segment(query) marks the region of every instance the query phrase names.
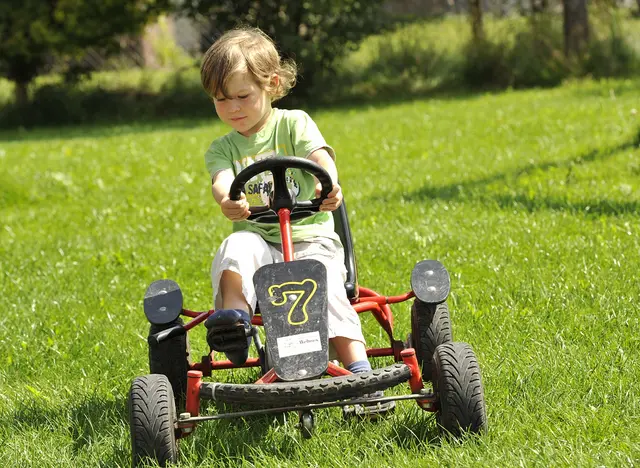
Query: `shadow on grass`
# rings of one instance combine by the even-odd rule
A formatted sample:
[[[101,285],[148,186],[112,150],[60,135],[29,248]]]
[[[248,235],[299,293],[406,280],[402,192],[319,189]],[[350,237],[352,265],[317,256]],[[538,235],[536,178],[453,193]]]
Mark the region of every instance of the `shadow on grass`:
[[[408,450],[424,445],[437,446],[441,443],[442,437],[433,414],[416,409],[412,411],[406,412],[402,418],[397,418],[392,422],[392,426],[388,437],[394,444],[403,449]]]
[[[293,456],[297,449],[295,441],[288,437],[276,438],[269,435],[271,428],[286,425],[286,414],[273,414],[240,418],[206,421],[199,424],[193,435],[180,441],[180,448],[181,456],[199,465],[209,462],[212,458],[226,463],[230,466],[239,465],[238,460],[253,462],[258,466],[265,452],[271,455],[286,458]],[[220,405],[217,410],[229,412],[247,410],[252,408],[244,407],[225,408]]]
[[[73,436],[74,444],[73,448],[75,453],[93,444],[112,427],[124,421],[128,421],[127,406],[127,402],[126,398],[119,398],[115,400],[106,400],[94,397],[92,397],[71,408],[71,431]]]
[[[161,131],[188,130],[219,122],[212,107],[210,118],[196,117],[179,117],[136,119],[132,119],[128,121],[101,121],[93,123],[67,124],[58,126],[36,127],[28,129],[20,128],[9,130],[4,129],[0,130],[0,141],[5,143],[18,142],[52,140],[61,140],[68,141],[78,139],[95,139],[119,137],[125,137],[132,134],[141,134]]]
[[[496,204],[499,208],[523,208],[530,212],[542,209],[555,210],[601,215],[618,215],[626,213],[637,213],[640,209],[640,201],[617,201],[598,199],[575,202],[559,197],[550,197],[530,196],[517,193],[505,194],[497,194],[489,193],[485,188],[490,185],[498,183],[513,184],[519,178],[537,172],[543,172],[555,169],[567,169],[566,179],[570,180],[571,174],[574,167],[589,163],[605,161],[624,151],[640,147],[640,130],[636,135],[627,141],[615,146],[603,149],[596,149],[566,160],[545,162],[530,164],[514,171],[494,174],[483,178],[453,183],[441,186],[427,185],[403,197],[411,201],[418,201],[429,200],[462,201],[474,199]]]
[[[292,428],[292,422],[298,421],[294,412],[287,415],[274,415],[208,422],[200,425],[193,438],[185,439],[180,448],[183,457],[197,465],[209,462],[212,458],[229,465],[236,465],[238,460],[261,467],[265,457],[287,460],[299,459],[305,450],[305,441],[297,428]],[[392,444],[403,450],[414,450],[430,446],[437,446],[443,441],[433,416],[417,409],[390,416],[390,423],[380,432],[379,425],[387,423],[357,419],[344,420],[338,409],[313,411],[317,422],[326,418],[331,426],[341,433],[348,431],[350,440],[362,440],[361,446],[349,447],[349,453],[365,460],[373,445],[372,439],[384,438],[384,444]],[[313,439],[332,438],[334,433],[326,430],[326,420],[313,435]]]
[[[234,466],[244,463],[260,466],[266,456],[286,460],[298,459],[306,444],[298,430],[291,430],[291,422],[297,420],[295,414],[286,415],[278,414],[245,418],[204,422],[199,425],[193,435],[180,441],[179,448],[182,459],[197,466],[212,460]],[[127,466],[131,456],[129,443],[120,444],[123,428],[128,426],[127,402],[125,397],[109,400],[96,397],[90,397],[72,406],[50,408],[26,405],[16,410],[5,422],[13,431],[36,430],[67,431],[73,440],[71,449],[74,455],[81,457],[101,444],[104,450],[100,454],[99,467]],[[377,432],[373,439],[382,437],[386,443],[393,445],[404,451],[412,451],[441,446],[443,439],[432,414],[413,408],[391,416],[389,423],[355,419],[344,420],[337,410],[328,415],[322,415],[317,412],[316,417],[329,417],[331,426],[347,430],[353,440],[363,440],[361,447],[356,447],[356,452],[361,451],[364,458],[373,446],[369,432]],[[331,438],[333,433],[322,430],[315,433],[314,438]],[[209,414],[205,404],[203,414]],[[386,424],[380,432],[379,424]],[[399,405],[411,405],[411,401]],[[243,408],[227,408],[236,411]],[[110,438],[116,443],[104,441]]]
[[[168,130],[192,129],[196,127],[208,125],[219,121],[213,106],[198,89],[197,96],[189,96],[188,102],[198,102],[189,108],[177,107],[173,110],[161,106],[164,97],[160,95],[140,95],[137,99],[123,98],[115,90],[112,97],[104,100],[114,102],[111,106],[117,107],[118,100],[122,100],[124,108],[130,102],[145,109],[163,107],[162,112],[136,111],[136,108],[122,110],[118,113],[101,115],[97,113],[93,117],[74,121],[31,125],[27,127],[16,125],[2,124],[0,130],[0,142],[15,142],[49,140],[69,140],[83,138],[105,138]],[[465,100],[492,92],[498,93],[502,91],[494,88],[471,90],[448,86],[411,91],[395,90],[369,96],[357,95],[339,99],[329,102],[321,102],[316,99],[303,98],[291,95],[278,102],[274,106],[285,109],[303,108],[308,112],[368,109],[381,109],[406,102],[431,98],[444,101]]]
[[[105,437],[121,431],[123,423],[128,421],[126,398],[121,397],[112,400],[92,396],[84,398],[81,402],[69,406],[47,407],[30,404],[24,404],[14,411],[13,415],[8,418],[13,431],[22,429],[31,430],[37,430],[48,429],[52,431],[67,431],[73,440],[72,449],[76,455],[85,450],[91,450],[92,446],[102,441]],[[130,459],[129,448],[112,444],[113,449],[108,456],[101,460],[100,465],[106,467],[121,466],[123,461]]]

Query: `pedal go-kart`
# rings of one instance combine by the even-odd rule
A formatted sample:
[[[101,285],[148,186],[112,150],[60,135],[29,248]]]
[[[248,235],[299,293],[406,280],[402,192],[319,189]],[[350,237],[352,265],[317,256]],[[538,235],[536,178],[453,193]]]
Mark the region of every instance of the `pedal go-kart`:
[[[449,273],[439,261],[425,260],[416,264],[411,274],[411,290],[403,295],[384,296],[357,284],[355,259],[345,204],[333,213],[336,229],[344,245],[347,271],[346,292],[357,313],[371,312],[389,338],[389,347],[366,349],[369,357],[394,356],[395,364],[363,373],[353,374],[329,360],[328,346],[326,272],[324,265],[316,260],[294,260],[290,223],[315,213],[332,188],[330,175],[318,165],[302,158],[278,157],[257,162],[239,173],[232,184],[230,196],[237,200],[247,182],[260,173],[272,172],[274,185],[269,207],[251,208],[250,219],[280,223],[284,262],[262,266],[253,277],[259,305],[250,321],[220,319],[212,340],[207,339],[213,351],[199,362],[189,362],[186,332],[215,317],[216,310],[197,312],[183,308],[183,296],[177,284],[170,280],[155,281],[147,289],[144,300],[144,312],[151,325],[148,339],[151,374],[133,379],[128,402],[134,467],[148,456],[163,465],[179,456],[177,440],[193,434],[197,424],[206,421],[272,413],[299,412],[302,437],[310,438],[314,427],[313,410],[338,406],[349,409],[344,414],[378,414],[390,409],[397,400],[414,400],[422,410],[434,412],[439,426],[444,433],[455,436],[468,432],[477,434],[486,430],[486,410],[479,366],[472,349],[467,343],[453,342],[447,302],[450,286]],[[287,169],[300,169],[313,174],[323,186],[320,197],[310,201],[297,201],[287,188],[286,173]],[[262,376],[253,384],[237,384],[202,381],[214,371],[237,367],[260,367]],[[394,320],[390,305],[409,300],[413,301],[411,312],[411,332],[405,342],[395,337],[393,328]],[[216,352],[230,352],[252,340],[258,357],[250,357],[238,365],[227,359],[216,360]],[[200,415],[201,399],[247,406],[246,410]],[[371,394],[408,382],[411,393],[404,395],[391,395],[371,399]],[[264,327],[265,347],[256,329]],[[425,389],[422,382],[431,382],[431,389]],[[179,315],[191,318],[185,325]]]

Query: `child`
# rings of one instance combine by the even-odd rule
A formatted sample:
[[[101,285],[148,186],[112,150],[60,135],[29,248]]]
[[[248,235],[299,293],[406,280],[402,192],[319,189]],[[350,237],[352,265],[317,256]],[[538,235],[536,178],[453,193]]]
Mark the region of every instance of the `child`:
[[[238,202],[229,199],[229,190],[234,177],[244,168],[261,159],[282,156],[296,156],[316,162],[330,174],[334,188],[321,205],[319,213],[292,224],[295,258],[314,258],[326,265],[328,281],[328,320],[330,344],[345,367],[353,372],[363,372],[371,370],[358,317],[347,298],[344,284],[346,273],[343,248],[333,226],[333,219],[330,213],[341,205],[343,196],[338,180],[334,151],[325,141],[312,119],[303,111],[272,108],[272,103],[286,95],[295,83],[296,71],[295,62],[281,60],[271,39],[260,29],[233,29],[219,38],[205,54],[201,68],[202,84],[213,100],[218,117],[234,130],[213,142],[205,154],[206,166],[212,178],[212,192],[224,215],[233,222],[233,233],[225,239],[217,252],[212,265],[212,280],[216,313],[207,320],[208,341],[212,348],[226,353],[229,359],[237,365],[244,363],[248,355],[249,338],[233,344],[216,339],[216,329],[233,324],[249,325],[250,313],[256,308],[256,297],[252,280],[255,271],[265,264],[283,261],[281,250],[279,225],[245,221],[250,214],[248,207],[266,204],[271,185],[271,175],[261,174],[247,184],[247,189]],[[315,198],[319,192],[317,180],[305,171],[290,170],[287,181],[300,201]]]

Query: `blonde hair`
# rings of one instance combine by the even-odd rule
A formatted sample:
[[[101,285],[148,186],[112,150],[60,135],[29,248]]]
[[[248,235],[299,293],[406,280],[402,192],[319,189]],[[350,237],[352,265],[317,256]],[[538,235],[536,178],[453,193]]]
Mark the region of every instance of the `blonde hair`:
[[[213,97],[221,93],[227,98],[227,82],[232,74],[239,71],[248,71],[254,80],[271,98],[272,102],[285,96],[295,84],[297,71],[295,61],[281,59],[272,40],[262,30],[255,28],[238,28],[227,32],[214,42],[204,55],[201,66],[201,83],[209,95]],[[275,84],[272,79],[275,73],[279,78]]]

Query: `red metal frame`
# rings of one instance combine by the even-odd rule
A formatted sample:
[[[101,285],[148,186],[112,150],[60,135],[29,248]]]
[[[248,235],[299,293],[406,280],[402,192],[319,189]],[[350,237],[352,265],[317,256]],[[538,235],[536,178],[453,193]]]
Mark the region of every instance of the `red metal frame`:
[[[367,348],[367,356],[372,357],[394,356],[396,361],[402,360],[411,370],[410,386],[413,393],[419,393],[423,388],[421,371],[413,348],[402,350],[403,344],[393,337],[393,314],[389,305],[404,302],[416,296],[413,291],[398,296],[383,296],[371,289],[359,286],[357,298],[351,301],[354,310],[358,313],[370,312],[389,336],[391,347],[381,348]],[[201,363],[192,363],[188,372],[186,403],[186,411],[193,416],[198,416],[200,404],[199,393],[203,375],[210,376],[212,370],[230,369],[244,367],[260,367],[260,360],[256,358],[249,358],[242,366],[236,366],[228,360],[215,360],[213,351],[209,356],[205,356]],[[281,234],[283,257],[285,262],[292,261],[294,257],[294,252],[291,227],[290,210],[283,208],[278,211]],[[215,310],[199,312],[183,309],[182,315],[193,318],[184,327],[189,330],[206,320]],[[330,362],[327,369],[327,374],[334,377],[352,374],[351,372]],[[278,378],[274,369],[270,370],[254,383],[261,384],[267,384],[275,382]],[[430,411],[435,411],[432,398],[427,397],[416,401],[421,408]],[[262,316],[258,314],[252,317],[251,322],[253,326],[263,326]],[[182,437],[188,435],[196,424],[181,425],[182,431]]]
[[[332,362],[329,362],[327,370],[327,374],[333,377],[337,377],[346,375],[350,375],[353,373],[348,370],[342,367],[338,366]]]
[[[292,232],[290,214],[292,213],[286,208],[281,208],[278,212],[279,222],[280,226],[283,255],[285,262],[293,261],[294,257],[293,253],[294,253],[292,237]]]
[[[380,357],[393,356],[400,361],[399,351],[394,347],[393,324],[393,316],[389,304],[401,303],[414,297],[413,291],[398,296],[383,296],[370,289],[359,286],[358,291],[358,298],[352,301],[352,305],[358,314],[370,311],[389,337],[392,347],[376,348],[367,348],[368,357]],[[199,370],[206,376],[210,376],[212,370],[217,370],[252,367],[260,367],[260,362],[258,358],[249,358],[242,366],[237,366],[227,360],[215,360],[212,352],[209,361],[193,363],[189,366],[193,370]],[[182,314],[194,319],[185,324],[185,328],[189,330],[209,317],[215,310],[200,312],[183,309]],[[253,315],[251,322],[253,326],[263,326],[263,321],[261,315]],[[288,257],[291,246],[283,248],[283,253]]]
[[[415,348],[409,348],[401,351],[401,356],[404,364],[408,366],[411,371],[411,375],[409,383],[412,393],[417,394],[423,390],[422,374],[416,357]],[[436,411],[432,399],[425,399],[416,400],[417,404],[424,410],[431,411]]]
[[[199,416],[200,400],[199,394],[203,373],[197,370],[190,370],[187,374],[187,378],[186,411],[192,415],[190,416]]]
[[[276,381],[278,377],[274,369],[272,368],[259,379],[254,383],[259,384],[267,384],[272,383]]]

